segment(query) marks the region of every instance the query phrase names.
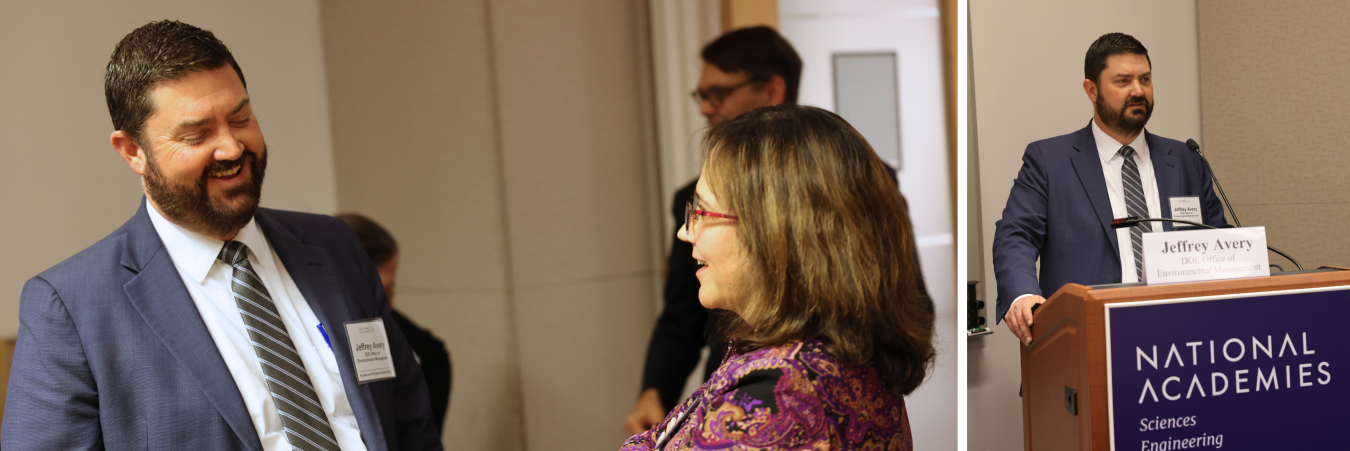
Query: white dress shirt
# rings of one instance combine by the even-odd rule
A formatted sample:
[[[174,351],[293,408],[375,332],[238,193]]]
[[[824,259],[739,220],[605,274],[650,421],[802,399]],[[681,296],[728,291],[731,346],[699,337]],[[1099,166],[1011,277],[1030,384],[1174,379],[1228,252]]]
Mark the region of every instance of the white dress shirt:
[[[1095,119],[1090,123],[1105,178],[1106,186],[1112,210],[1112,219],[1124,218],[1128,216],[1124,193],[1122,172],[1124,164],[1124,158],[1119,152],[1123,145],[1100,128]],[[1156,179],[1151,161],[1149,148],[1143,131],[1128,145],[1135,150],[1133,157],[1138,168],[1147,208],[1147,215],[1151,218],[1161,218],[1160,203]],[[1139,282],[1129,228],[1116,229],[1122,274],[1120,278],[1121,283]],[[1161,222],[1150,222],[1153,232],[1161,232]],[[1024,294],[1015,298],[1009,309],[1019,301],[1033,294]]]
[[[232,267],[217,259],[224,242],[183,228],[165,219],[147,200],[147,209],[152,222],[236,384],[264,449],[268,451],[291,450],[271,394],[265,384],[262,369],[230,289]],[[319,321],[253,219],[233,239],[248,246],[248,260],[270,294],[307,372],[341,449],[345,451],[366,451],[355,418],[345,392],[339,369],[332,350],[318,328]],[[322,325],[329,332],[343,325]]]
[[[1124,146],[1100,129],[1094,120],[1091,125],[1105,177],[1106,184],[1112,210],[1112,219],[1128,217],[1124,193],[1122,172],[1124,165],[1124,158],[1118,151]],[[1147,206],[1147,215],[1151,218],[1161,218],[1159,196],[1155,174],[1151,163],[1150,152],[1145,137],[1146,133],[1142,132],[1128,145],[1136,151],[1133,156],[1138,168],[1141,185]],[[1129,228],[1116,229],[1122,274],[1121,283],[1139,282]],[[1152,232],[1162,232],[1162,222],[1151,222]]]

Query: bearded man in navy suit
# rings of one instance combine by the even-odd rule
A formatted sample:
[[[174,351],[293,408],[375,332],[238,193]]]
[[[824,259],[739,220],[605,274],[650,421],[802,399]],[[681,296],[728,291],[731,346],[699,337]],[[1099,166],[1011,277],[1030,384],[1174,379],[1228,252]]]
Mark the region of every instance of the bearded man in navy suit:
[[[1181,142],[1151,134],[1144,129],[1153,109],[1153,76],[1147,50],[1133,36],[1112,32],[1097,39],[1086,53],[1083,89],[1095,108],[1091,124],[1077,132],[1031,143],[1026,149],[1021,168],[995,232],[993,251],[998,297],[997,318],[1006,321],[1010,330],[1024,343],[1029,343],[1032,308],[1068,282],[1088,285],[1142,281],[1139,250],[1129,228],[1111,229],[1111,219],[1128,217],[1173,218],[1173,205],[1199,206],[1199,217],[1184,218],[1218,227],[1226,226],[1221,206],[1213,192],[1211,178],[1202,161]],[[1146,227],[1153,232],[1174,230],[1171,222],[1150,222]],[[1040,260],[1039,281],[1035,263]]]
[[[2,444],[5,449],[419,450],[441,449],[423,377],[391,315],[379,276],[346,224],[332,217],[258,208],[268,153],[240,68],[228,49],[210,32],[178,21],[148,23],[125,36],[114,50],[105,75],[105,94],[113,121],[112,146],[143,182],[145,195],[132,218],[106,238],[26,282],[22,293],[19,331],[3,423]],[[388,350],[372,370],[368,353],[357,363],[352,344]]]

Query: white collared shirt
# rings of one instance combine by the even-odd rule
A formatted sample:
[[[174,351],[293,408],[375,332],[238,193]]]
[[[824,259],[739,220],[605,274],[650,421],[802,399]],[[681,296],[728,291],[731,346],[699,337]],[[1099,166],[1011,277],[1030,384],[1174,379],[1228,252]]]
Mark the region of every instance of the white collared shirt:
[[[231,267],[217,258],[225,242],[183,228],[167,220],[148,201],[146,206],[151,220],[236,384],[264,449],[268,451],[291,450],[271,394],[265,385],[261,366],[230,290]],[[366,449],[345,391],[340,372],[332,350],[319,329],[319,321],[253,219],[233,239],[248,246],[248,260],[270,294],[307,372],[341,449],[345,451],[362,451]],[[322,325],[330,332],[341,325]]]
[[[1102,166],[1112,211],[1112,219],[1124,218],[1128,216],[1123,184],[1122,170],[1124,166],[1124,158],[1119,152],[1123,145],[1099,128],[1094,119],[1091,125]],[[1151,218],[1161,218],[1159,197],[1156,179],[1150,156],[1150,150],[1145,139],[1145,132],[1142,132],[1128,145],[1136,151],[1133,157],[1137,165],[1144,196],[1147,206],[1147,215]],[[1139,282],[1129,228],[1116,229],[1122,274],[1120,279],[1121,283]],[[1153,232],[1162,232],[1161,222],[1150,222]]]

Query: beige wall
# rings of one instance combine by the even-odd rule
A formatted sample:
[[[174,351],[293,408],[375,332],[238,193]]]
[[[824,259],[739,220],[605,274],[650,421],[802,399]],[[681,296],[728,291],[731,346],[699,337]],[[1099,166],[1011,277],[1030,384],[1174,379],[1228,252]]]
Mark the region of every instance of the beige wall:
[[[1323,265],[1350,266],[1350,240],[1340,239],[1350,218],[1350,181],[1343,174],[1350,165],[1350,154],[1344,150],[1350,131],[1345,125],[1350,119],[1350,89],[1346,89],[1345,76],[1350,64],[1344,57],[1350,37],[1344,18],[1350,17],[1350,3],[1340,1],[1278,2],[1239,0],[1198,2],[1199,45],[1204,139],[1200,142],[1244,227],[1265,226],[1269,244],[1296,258],[1307,269]],[[1292,271],[1294,266],[1278,254],[1270,253],[1270,262]]]
[[[980,186],[976,105],[975,100],[977,96],[973,85],[975,65],[973,61],[971,49],[971,31],[968,25],[967,30],[967,78],[969,86],[967,90],[966,115],[967,127],[964,131],[967,144],[964,155],[966,159],[966,191],[967,195],[966,216],[969,225],[966,230],[966,244],[965,248],[967,280],[957,281],[963,285],[969,281],[978,281],[981,285],[991,283],[984,275],[984,247],[982,209],[979,201]],[[984,296],[985,289],[980,286],[978,300],[986,300],[986,320],[993,316],[992,300]],[[969,17],[962,18],[969,26]],[[961,296],[967,296],[963,290]]]
[[[555,2],[544,0],[494,0],[490,1],[508,225],[512,289],[515,297],[527,449],[532,450],[616,449],[626,437],[620,426],[636,399],[645,351],[655,316],[652,297],[660,278],[653,244],[663,241],[659,218],[665,210],[656,175],[647,35],[647,13],[641,2],[625,0],[590,0],[583,2]]]
[[[211,30],[231,48],[246,75],[255,111],[272,153],[262,204],[268,207],[326,213],[337,206],[317,5],[314,1],[276,2],[251,1],[211,4],[153,0],[95,2],[0,0],[0,80],[0,136],[5,139],[5,164],[0,164],[0,224],[0,248],[9,258],[0,259],[0,337],[14,337],[18,328],[19,295],[24,281],[106,236],[133,215],[141,197],[140,180],[113,151],[108,141],[112,128],[102,90],[103,72],[113,47],[125,34],[150,21],[173,18]]]
[[[644,8],[623,0],[560,3],[534,0],[490,0],[388,4],[325,1],[322,14],[333,105],[334,137],[341,209],[365,213],[388,226],[403,246],[397,307],[444,339],[454,358],[455,386],[444,439],[450,449],[535,450],[616,449],[625,437],[620,426],[637,395],[643,355],[653,322],[661,232],[658,187],[652,126]]]
[[[487,5],[482,1],[374,3],[333,1],[322,3],[324,43],[328,68],[340,210],[363,213],[381,223],[397,237],[403,249],[395,307],[445,342],[454,362],[454,385],[443,437],[448,448],[523,450],[516,342],[512,321],[502,176],[493,89]]]
[[[742,28],[762,25],[777,28],[779,23],[779,10],[777,0],[720,0],[721,6],[721,27],[723,32],[727,32]]]
[[[992,0],[972,0],[970,6],[972,65],[971,92],[975,93],[977,124],[979,191],[968,193],[970,202],[979,204],[981,222],[968,224],[982,251],[985,277],[980,286],[992,313],[995,296],[991,250],[995,222],[1000,217],[1026,145],[1033,141],[1069,133],[1085,127],[1092,116],[1092,107],[1082,89],[1084,53],[1091,42],[1104,33],[1119,31],[1136,36],[1149,50],[1153,66],[1156,108],[1147,130],[1159,135],[1182,140],[1200,137],[1200,82],[1197,48],[1196,5],[1193,1],[1157,0],[1133,2],[1128,9],[1109,2],[1086,2],[1070,0],[1042,0],[1011,2]],[[1018,344],[1004,325],[994,326],[995,334],[968,339],[968,445],[971,450],[1022,450],[1022,423],[1018,390],[1020,365]]]

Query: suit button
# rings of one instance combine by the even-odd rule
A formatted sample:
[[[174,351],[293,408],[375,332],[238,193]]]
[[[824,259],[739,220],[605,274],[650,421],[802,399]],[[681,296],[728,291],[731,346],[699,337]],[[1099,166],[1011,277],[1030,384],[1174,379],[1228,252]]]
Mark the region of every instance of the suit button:
[[[1115,279],[1114,279],[1113,283],[1121,283],[1121,279],[1117,278]]]

